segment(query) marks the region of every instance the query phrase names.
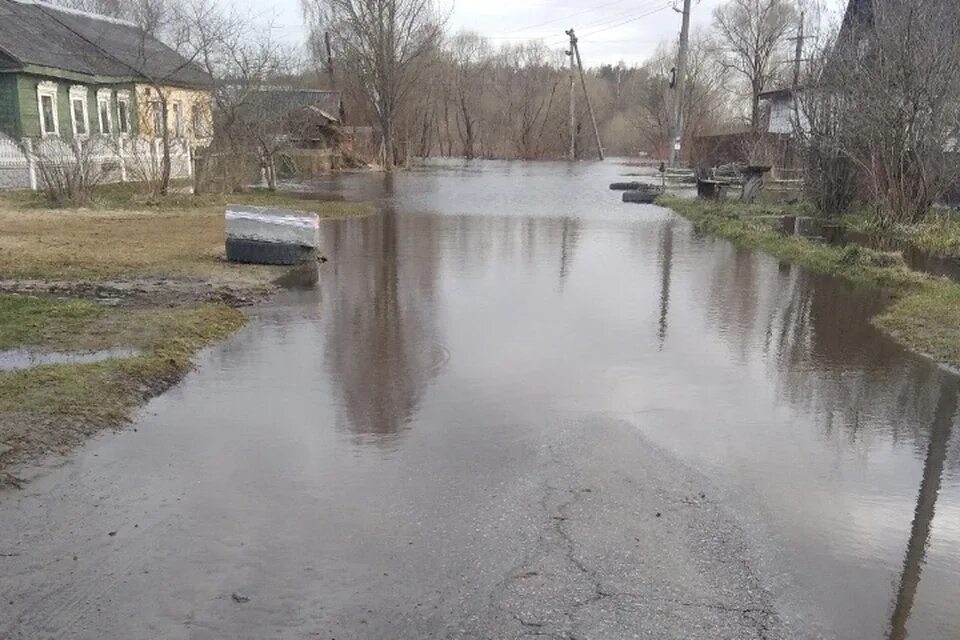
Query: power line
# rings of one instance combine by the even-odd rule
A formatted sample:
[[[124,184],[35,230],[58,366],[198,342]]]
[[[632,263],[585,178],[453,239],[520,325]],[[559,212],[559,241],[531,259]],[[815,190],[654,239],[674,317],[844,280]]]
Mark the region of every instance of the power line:
[[[671,8],[671,5],[668,4],[645,13],[612,25],[607,26],[584,34],[584,37],[592,36],[605,31],[637,21],[664,10]]]
[[[511,35],[523,31],[525,31],[560,22],[582,15],[618,4],[621,4],[627,0],[615,0],[599,6],[588,8],[560,18],[556,18],[532,25],[513,30],[505,33],[504,36]]]
[[[646,17],[650,13],[645,13],[638,16],[634,13],[638,8],[647,9],[662,4],[664,0],[647,0],[641,3],[639,7],[634,7],[613,17],[608,16],[601,19],[590,22],[578,28],[590,29],[596,27],[603,27],[615,23],[619,24]],[[524,40],[535,39],[566,40],[566,36],[542,35],[535,36],[527,35],[510,35],[522,30],[517,30],[501,35],[497,35],[489,36],[490,39],[499,40],[519,39]],[[565,17],[552,22],[564,20],[572,16]],[[631,16],[630,19],[624,20],[624,16]],[[593,9],[597,9],[608,5],[602,5]]]

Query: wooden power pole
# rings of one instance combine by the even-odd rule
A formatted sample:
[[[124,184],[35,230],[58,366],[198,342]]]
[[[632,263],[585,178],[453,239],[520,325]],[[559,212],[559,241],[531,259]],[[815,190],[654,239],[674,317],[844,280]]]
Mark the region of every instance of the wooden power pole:
[[[576,109],[575,86],[575,53],[576,39],[572,28],[564,32],[570,37],[570,48],[567,52],[570,58],[569,87],[570,91],[569,104],[569,153],[568,158],[571,162],[576,160]]]
[[[675,167],[679,166],[681,158],[681,147],[684,134],[684,119],[685,113],[687,65],[691,9],[692,0],[683,0],[682,23],[680,37],[675,86],[676,96],[676,114],[674,136],[672,143],[671,164]]]
[[[794,127],[800,127],[800,106],[799,95],[804,41],[805,12],[801,12],[798,30],[795,55],[794,70],[794,74],[792,86],[792,92],[794,116]]]
[[[592,124],[599,159],[604,161],[604,153],[595,116],[587,89],[581,56],[579,50],[578,41],[573,27],[564,33],[570,37],[570,49],[569,54],[571,58],[571,68],[570,125],[570,160],[576,160],[576,126],[574,69],[578,70],[582,89]]]
[[[604,160],[604,152],[594,112],[587,89],[580,52],[579,51],[578,40],[572,35],[574,51],[576,56],[576,60],[580,76],[582,88],[587,105],[594,133],[598,156],[599,160]]]

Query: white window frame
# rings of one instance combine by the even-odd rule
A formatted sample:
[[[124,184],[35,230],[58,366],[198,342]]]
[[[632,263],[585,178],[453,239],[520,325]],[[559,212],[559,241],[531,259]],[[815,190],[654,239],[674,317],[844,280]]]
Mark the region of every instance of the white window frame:
[[[170,109],[173,122],[173,137],[177,139],[185,138],[185,132],[183,106],[182,101],[171,101],[171,105]]]
[[[90,134],[90,122],[88,110],[88,91],[86,87],[81,85],[72,85],[69,91],[69,105],[74,137],[79,138],[87,138]],[[82,113],[84,120],[84,133],[78,133],[77,128],[77,120],[74,105],[75,101],[81,101]]]
[[[161,138],[164,134],[164,129],[168,127],[168,123],[164,121],[163,102],[158,98],[149,101],[152,126],[154,130],[153,134],[155,138]]]
[[[130,92],[126,90],[118,90],[116,97],[117,121],[117,134],[121,136],[129,134],[131,129],[131,107]],[[125,107],[125,126],[126,124],[125,130],[121,130],[121,124],[123,121],[120,116],[120,106],[122,103]]]
[[[199,102],[195,102],[191,107],[191,129],[194,137],[198,139],[207,139],[210,137],[209,130],[210,129],[207,109],[203,103]]]
[[[97,109],[99,128],[100,133],[106,135],[112,135],[116,133],[113,126],[112,105],[112,89],[101,88],[97,92]],[[104,112],[106,115],[106,122],[108,131],[104,132]],[[103,104],[107,106],[103,110]]]
[[[37,91],[38,111],[40,123],[41,137],[55,136],[59,136],[58,92],[58,85],[54,82],[48,81],[38,82]],[[43,114],[43,97],[51,97],[54,131],[47,131]]]

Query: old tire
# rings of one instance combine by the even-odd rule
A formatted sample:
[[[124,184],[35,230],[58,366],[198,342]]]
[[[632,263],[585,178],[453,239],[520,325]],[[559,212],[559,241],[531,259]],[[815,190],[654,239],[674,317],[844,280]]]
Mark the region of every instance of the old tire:
[[[316,253],[313,248],[293,244],[277,243],[245,239],[227,238],[226,243],[226,257],[229,262],[271,265],[283,265],[287,266],[301,264],[315,259]]]
[[[653,204],[659,194],[658,192],[639,190],[634,191],[625,191],[622,197],[622,201],[626,203]]]
[[[616,191],[628,191],[633,190],[640,189],[642,185],[638,182],[616,182],[611,184],[609,188]]]

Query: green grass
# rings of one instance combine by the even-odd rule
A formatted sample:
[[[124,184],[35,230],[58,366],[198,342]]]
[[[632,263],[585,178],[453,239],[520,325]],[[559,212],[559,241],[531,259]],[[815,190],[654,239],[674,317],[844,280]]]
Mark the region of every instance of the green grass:
[[[42,346],[61,347],[63,342],[68,342],[86,334],[85,330],[103,316],[104,310],[92,302],[81,300],[62,301],[26,296],[0,295],[0,350],[26,346]]]
[[[191,368],[191,359],[198,350],[225,338],[242,326],[246,318],[238,311],[224,305],[206,305],[168,309],[106,309],[88,301],[62,300],[2,295],[0,299],[0,349],[21,348],[68,351],[129,347],[139,350],[140,356],[88,364],[58,364],[0,373],[0,467],[7,459],[73,445],[84,436],[103,428],[122,424],[143,401],[179,380]]]
[[[762,220],[764,215],[779,215],[769,207],[663,197],[659,202],[693,221],[699,228],[747,247],[761,250],[783,261],[799,265],[813,272],[830,275],[858,285],[884,288],[894,293],[894,302],[884,313],[873,319],[873,323],[909,348],[944,364],[960,368],[960,284],[913,271],[903,264],[902,259],[861,247],[835,247],[792,236],[783,236]]]

